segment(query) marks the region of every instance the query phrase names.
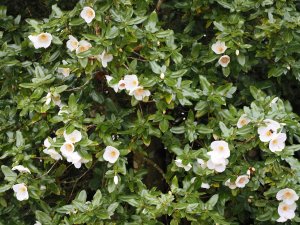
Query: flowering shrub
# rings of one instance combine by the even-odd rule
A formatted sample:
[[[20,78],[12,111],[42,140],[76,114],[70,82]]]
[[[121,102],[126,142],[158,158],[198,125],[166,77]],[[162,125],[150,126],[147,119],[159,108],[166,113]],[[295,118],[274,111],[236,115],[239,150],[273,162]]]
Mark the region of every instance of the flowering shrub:
[[[41,19],[14,17],[7,14],[5,5],[0,7],[0,122],[0,161],[1,165],[0,204],[0,224],[7,224],[199,224],[298,224],[300,220],[298,210],[300,166],[299,157],[300,125],[296,105],[300,77],[299,56],[299,16],[296,1],[250,0],[243,1],[209,0],[172,0],[168,1],[134,0],[106,1],[80,0],[70,12],[53,5],[49,18]]]

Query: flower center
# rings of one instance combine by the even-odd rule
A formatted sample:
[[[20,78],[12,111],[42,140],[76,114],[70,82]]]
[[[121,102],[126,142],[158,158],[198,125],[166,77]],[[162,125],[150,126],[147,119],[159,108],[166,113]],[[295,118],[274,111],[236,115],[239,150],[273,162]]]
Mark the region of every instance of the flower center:
[[[89,10],[86,11],[86,15],[89,17],[93,17],[94,16],[94,12],[93,11],[89,9]]]
[[[274,133],[272,129],[271,129],[267,131],[266,134],[268,136],[270,136]]]
[[[135,87],[137,84],[138,84],[136,80],[133,80],[132,83]]]
[[[222,57],[221,60],[221,62],[225,64],[229,62],[229,61],[228,57]]]
[[[289,191],[284,194],[285,198],[289,198],[287,199],[291,198],[292,195]]]
[[[220,146],[218,147],[219,151],[224,151],[224,147],[222,146]]]
[[[26,192],[27,188],[25,186],[21,186],[23,187],[20,187],[19,191],[22,192]]]
[[[74,151],[73,150],[73,148],[72,144],[66,144],[66,146],[65,146],[67,151],[70,152]]]
[[[288,211],[289,209],[290,208],[286,205],[284,206],[283,206],[282,210],[284,211]]]
[[[72,41],[71,44],[73,48],[77,48],[78,44],[78,42],[76,41]]]
[[[240,121],[241,125],[246,125],[246,121],[247,120],[243,119]]]
[[[222,46],[218,46],[217,50],[220,52],[223,52],[224,48]]]
[[[111,157],[116,157],[116,152],[115,151],[111,151],[110,153]]]
[[[138,89],[135,91],[137,95],[142,95],[144,91],[143,89]]]
[[[241,178],[239,181],[240,185],[241,184],[245,182],[245,178]]]
[[[278,140],[277,139],[273,139],[275,140],[272,140],[272,142],[274,145],[278,144]]]
[[[44,42],[48,40],[48,36],[46,34],[43,34],[39,35],[39,40],[42,42]]]

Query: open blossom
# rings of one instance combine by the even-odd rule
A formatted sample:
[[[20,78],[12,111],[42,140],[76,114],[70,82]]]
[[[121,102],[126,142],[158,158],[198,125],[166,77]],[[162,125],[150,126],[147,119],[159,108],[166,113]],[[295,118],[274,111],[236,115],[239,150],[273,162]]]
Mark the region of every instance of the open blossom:
[[[113,164],[114,163],[118,160],[120,154],[119,150],[111,146],[107,146],[105,149],[105,151],[103,155],[104,160],[109,162]]]
[[[75,143],[79,142],[82,138],[82,135],[80,131],[76,130],[73,131],[69,134],[68,135],[66,131],[64,131],[64,134],[63,134],[66,141],[67,142]]]
[[[84,7],[80,14],[80,16],[84,19],[86,23],[90,23],[95,17],[95,11],[90,7]]]
[[[276,195],[276,199],[280,201],[282,201],[287,204],[292,204],[299,199],[299,197],[296,192],[293,189],[287,188],[283,189],[281,189]]]
[[[49,148],[45,149],[44,148],[43,152],[48,155],[52,158],[57,161],[57,160],[61,160],[62,158],[62,156],[57,152],[53,149],[47,149]]]
[[[189,163],[186,165],[183,164],[181,159],[176,159],[175,162],[176,166],[182,168],[184,168],[185,171],[189,171],[192,167],[193,166]]]
[[[278,213],[280,217],[277,221],[278,222],[284,222],[288,220],[289,219],[293,219],[295,216],[295,211],[297,207],[296,203],[288,204],[284,202],[280,202],[278,208]]]
[[[201,186],[201,188],[208,189],[210,188],[210,185],[207,183],[202,183]]]
[[[240,128],[241,128],[251,122],[252,121],[248,118],[247,118],[246,114],[242,114],[237,123],[237,127]]]
[[[272,152],[281,151],[285,148],[285,142],[287,137],[285,133],[279,133],[274,136],[273,137],[269,143],[269,148]]]
[[[92,46],[88,41],[82,40],[78,42],[80,43],[79,44],[76,50],[76,54],[82,53],[83,52],[89,50]]]
[[[242,175],[238,177],[235,182],[235,185],[240,188],[244,188],[249,181],[249,177],[246,175]]]
[[[52,35],[49,33],[40,33],[42,34],[34,35],[29,35],[28,37],[33,44],[35,49],[42,48],[48,48],[50,46],[52,39]]]
[[[227,165],[229,161],[228,160],[223,158],[221,161],[220,159],[218,163],[214,163],[210,158],[207,162],[207,167],[208,169],[215,170],[215,171],[220,173],[225,171],[226,167],[226,165]]]
[[[205,169],[207,167],[206,163],[203,159],[199,158],[197,158],[197,163],[202,167],[200,168]]]
[[[142,86],[141,88],[140,86],[138,87],[134,90],[129,93],[129,95],[133,95],[136,99],[136,100],[141,101],[146,97],[149,97],[151,93],[150,92],[149,90],[144,90]]]
[[[16,165],[18,166],[15,166],[11,169],[13,170],[17,170],[22,173],[31,173],[29,169],[28,168],[21,165]]]
[[[66,44],[68,49],[72,52],[73,51],[74,51],[78,48],[79,44],[78,40],[73,36],[71,35],[69,35],[69,39]]]
[[[109,75],[105,75],[107,82],[114,90],[116,92],[118,92],[119,86],[119,84],[111,84],[111,79],[112,81],[113,77]]]
[[[269,142],[272,138],[276,136],[277,132],[277,131],[280,127],[280,124],[277,122],[273,120],[269,119],[266,119],[262,122],[266,123],[264,125],[259,127],[258,130],[259,137],[262,142]]]
[[[122,78],[118,83],[118,88],[119,90],[123,90],[126,89],[126,85],[124,80]]]
[[[124,81],[126,90],[130,91],[134,91],[137,87],[138,88],[139,83],[138,80],[137,76],[135,75],[125,75],[124,77]]]
[[[67,157],[67,158],[74,152],[75,148],[72,142],[66,142],[61,146],[60,150],[63,156]]]
[[[221,54],[225,52],[227,48],[227,45],[226,47],[225,42],[218,41],[212,45],[211,49],[217,54]]]
[[[86,163],[90,161],[86,159],[85,159],[77,152],[73,152],[67,156],[67,161],[72,163],[75,167],[76,168],[80,168],[82,164],[82,163]]]
[[[224,55],[220,57],[218,61],[219,64],[223,67],[227,67],[230,62],[230,57],[228,55]]]
[[[19,183],[21,184],[17,184],[13,185],[13,189],[16,194],[16,198],[20,201],[26,200],[30,197],[29,196],[26,185],[23,183]]]
[[[231,180],[229,179],[225,181],[225,186],[227,186],[231,189],[236,189],[237,186],[236,186],[235,182],[231,182]]]
[[[211,161],[215,164],[220,164],[218,163],[223,162],[223,159],[225,159],[229,157],[230,156],[230,152],[229,147],[227,142],[223,141],[213,141],[210,146],[213,151],[211,151],[207,153],[210,157]]]
[[[109,61],[110,63],[113,59],[113,55],[106,53],[106,51],[103,51],[102,54],[98,55],[97,57],[96,55],[97,60],[101,62],[103,67],[106,68],[108,64]]]

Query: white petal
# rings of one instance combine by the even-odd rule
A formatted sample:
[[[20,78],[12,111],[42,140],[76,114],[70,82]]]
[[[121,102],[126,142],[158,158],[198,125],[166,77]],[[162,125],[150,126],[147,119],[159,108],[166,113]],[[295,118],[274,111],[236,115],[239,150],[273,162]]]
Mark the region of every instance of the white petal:
[[[227,45],[226,47],[225,42],[217,41],[217,42],[213,44],[211,48],[212,48],[213,51],[217,54],[221,54],[225,52],[227,48]]]
[[[120,154],[119,150],[111,146],[107,146],[105,149],[105,151],[103,155],[104,160],[109,162],[113,164],[114,163],[118,160]]]
[[[73,153],[75,148],[72,142],[66,142],[61,146],[60,150],[63,156],[68,157]]]
[[[87,22],[85,23],[90,23],[95,17],[95,11],[90,7],[84,7],[80,14],[80,16]]]
[[[64,132],[64,137],[67,143],[68,142],[75,143],[79,142],[82,138],[82,135],[80,131],[76,130],[75,129],[72,133],[68,134],[67,134],[65,130]]]
[[[223,67],[227,67],[230,62],[230,57],[228,55],[224,55],[220,57],[218,61],[219,64]]]
[[[115,175],[114,177],[114,181],[115,185],[117,185],[119,181],[118,178],[119,177]]]

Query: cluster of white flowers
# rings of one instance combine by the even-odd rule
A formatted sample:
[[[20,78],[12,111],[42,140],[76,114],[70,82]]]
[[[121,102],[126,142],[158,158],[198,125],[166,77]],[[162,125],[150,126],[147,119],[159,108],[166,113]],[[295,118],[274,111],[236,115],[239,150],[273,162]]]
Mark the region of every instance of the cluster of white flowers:
[[[222,54],[226,51],[227,47],[225,44],[225,42],[218,41],[212,45],[211,49],[217,54]],[[218,63],[223,67],[227,67],[230,62],[230,57],[228,55],[224,55],[219,58]]]
[[[277,221],[278,222],[285,222],[289,219],[293,219],[295,216],[295,211],[297,207],[296,203],[294,202],[296,201],[300,198],[299,197],[296,192],[293,189],[287,188],[280,190],[276,195],[277,200],[281,201],[283,201],[279,203],[278,209],[278,213],[280,217]]]
[[[226,180],[225,185],[226,186],[227,186],[231,189],[236,189],[237,187],[240,188],[244,188],[249,181],[249,178],[251,178],[247,175],[240,175],[242,176],[238,176],[236,180],[233,182],[232,183],[230,179]]]
[[[212,170],[214,170],[217,172],[221,172],[225,171],[226,167],[226,166],[228,163],[228,159],[230,155],[230,150],[227,142],[223,141],[213,141],[210,146],[212,150],[213,151],[211,151],[207,153],[210,157],[210,158],[206,163],[207,167]]]
[[[111,82],[113,78],[112,76],[106,75],[106,78],[109,85],[113,88],[115,92],[118,92],[120,90],[124,90],[128,91],[129,95],[134,96],[136,100],[141,101],[145,98],[150,96],[150,94],[151,94],[149,90],[145,90],[142,86],[139,86],[139,84],[138,77],[135,75],[125,75],[123,80],[122,78],[118,83],[114,84],[111,83]]]
[[[82,164],[83,163],[87,163],[89,160],[83,158],[79,153],[75,151],[75,147],[74,144],[78,142],[82,139],[82,135],[80,131],[76,130],[75,129],[72,133],[68,134],[64,130],[64,136],[65,142],[60,148],[60,150],[62,154],[67,160],[67,161],[72,163],[76,168],[80,168]]]
[[[260,126],[258,129],[258,131],[259,137],[262,142],[269,142],[269,148],[272,152],[281,151],[285,148],[285,144],[286,138],[287,138],[285,133],[278,132],[278,130],[281,127],[279,123],[273,120],[269,119],[266,119],[262,122],[264,122],[264,125]]]

